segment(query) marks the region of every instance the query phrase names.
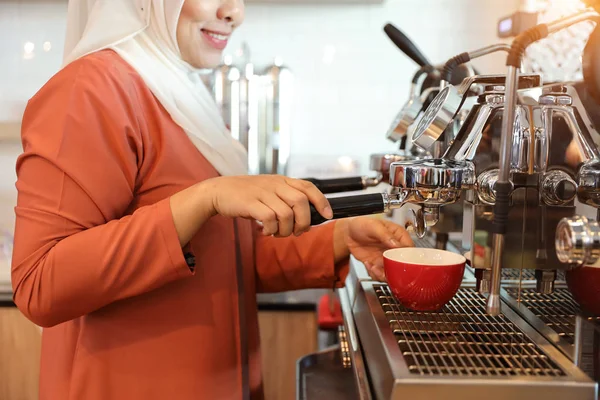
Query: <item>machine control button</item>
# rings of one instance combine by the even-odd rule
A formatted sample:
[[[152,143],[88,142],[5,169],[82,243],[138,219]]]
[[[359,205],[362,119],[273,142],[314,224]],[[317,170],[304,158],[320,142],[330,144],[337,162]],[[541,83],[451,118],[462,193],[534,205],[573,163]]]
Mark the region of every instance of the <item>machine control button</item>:
[[[546,204],[551,205],[564,205],[573,201],[577,193],[577,183],[572,179],[568,173],[558,170],[547,172],[543,180],[542,189],[542,196]]]
[[[555,243],[557,256],[560,262],[577,265],[590,265],[596,263],[600,257],[600,227],[597,221],[591,220],[582,216],[575,216],[577,217],[564,218],[558,223],[556,232]]]

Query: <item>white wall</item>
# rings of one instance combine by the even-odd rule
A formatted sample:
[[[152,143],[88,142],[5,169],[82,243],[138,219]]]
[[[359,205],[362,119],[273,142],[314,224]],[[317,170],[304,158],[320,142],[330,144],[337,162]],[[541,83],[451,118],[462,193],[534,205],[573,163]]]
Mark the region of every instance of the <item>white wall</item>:
[[[0,123],[19,121],[26,102],[60,67],[62,55],[65,27],[66,1],[50,0],[9,0],[0,2]],[[34,49],[32,55],[26,55],[24,49],[27,42],[33,43]],[[50,43],[50,48],[46,45],[47,52],[43,49],[46,42]]]

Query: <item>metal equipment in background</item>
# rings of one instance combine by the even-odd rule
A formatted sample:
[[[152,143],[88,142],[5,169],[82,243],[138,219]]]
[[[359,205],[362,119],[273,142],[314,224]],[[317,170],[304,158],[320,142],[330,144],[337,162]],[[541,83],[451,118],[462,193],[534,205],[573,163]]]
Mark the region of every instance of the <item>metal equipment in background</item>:
[[[294,78],[291,70],[283,65],[279,57],[275,58],[273,64],[258,70],[251,61],[248,46],[244,45],[235,59],[230,55],[225,56],[223,64],[213,71],[205,80],[211,90],[232,135],[244,145],[248,152],[249,163],[248,168],[250,174],[277,174],[286,175],[290,152],[292,104],[293,100]]]

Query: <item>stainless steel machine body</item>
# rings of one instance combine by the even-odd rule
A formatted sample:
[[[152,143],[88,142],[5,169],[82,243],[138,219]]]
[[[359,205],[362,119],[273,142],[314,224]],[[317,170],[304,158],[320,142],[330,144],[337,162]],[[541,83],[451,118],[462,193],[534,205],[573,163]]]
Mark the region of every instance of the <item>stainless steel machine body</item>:
[[[498,313],[499,289],[502,268],[536,269],[537,289],[542,293],[552,292],[557,270],[570,268],[572,264],[558,259],[554,235],[560,221],[575,214],[575,195],[585,204],[598,207],[599,180],[598,167],[598,135],[574,86],[568,83],[543,86],[539,75],[519,75],[517,79],[506,80],[504,76],[474,77],[467,80],[458,88],[446,86],[427,109],[414,132],[413,142],[427,150],[434,146],[460,110],[462,95],[472,82],[481,82],[486,86],[454,140],[441,157],[446,160],[473,162],[477,176],[477,186],[466,193],[463,218],[463,247],[470,251],[471,265],[477,269],[478,289],[484,293],[491,292],[489,308],[493,314]],[[583,15],[555,24],[557,29],[587,16]],[[496,207],[501,207],[503,214],[500,231],[496,214]],[[503,190],[502,203],[497,199],[500,186]]]
[[[578,94],[572,86],[544,87],[536,105],[523,104],[517,108],[514,128],[510,178],[514,188],[512,192],[501,266],[505,268],[538,269],[539,290],[545,293],[551,292],[555,274],[546,272],[570,267],[558,259],[555,249],[555,231],[560,220],[575,214],[575,197],[578,189],[577,180],[577,169],[581,161],[593,159],[597,156],[597,149],[592,137],[598,135],[586,124],[579,122],[588,119],[584,109],[572,106],[578,103]],[[478,188],[467,193],[464,212],[463,247],[471,251],[470,258],[475,269],[490,270],[492,263],[493,231],[493,207],[495,203],[495,193],[494,186],[498,179],[498,161],[500,157],[500,124],[503,113],[504,94],[495,87],[493,92],[487,93],[473,110],[470,118],[445,156],[454,160],[470,159],[478,172]],[[484,272],[478,275],[483,284],[482,290],[486,291],[489,279]],[[481,248],[477,253],[484,253],[483,257],[476,256],[476,246]]]
[[[344,289],[338,290],[344,318],[344,335],[340,347],[327,351],[328,355],[316,354],[299,361],[298,382],[302,389],[297,399],[417,399],[474,400],[484,397],[488,399],[568,399],[597,400],[597,385],[552,343],[537,331],[506,303],[502,303],[502,315],[493,317],[485,312],[485,297],[476,291],[473,277],[467,272],[462,286],[455,298],[439,312],[430,313],[409,311],[397,302],[385,284],[371,280],[361,264],[354,260]],[[344,396],[339,397],[322,387],[320,393],[328,393],[327,397],[318,396],[318,392],[309,388],[310,382],[305,376],[306,364],[316,365],[315,357],[328,359],[330,364],[322,369],[339,374],[339,379],[330,374],[329,388],[345,384]],[[341,376],[341,370],[344,360],[348,360],[345,375]]]

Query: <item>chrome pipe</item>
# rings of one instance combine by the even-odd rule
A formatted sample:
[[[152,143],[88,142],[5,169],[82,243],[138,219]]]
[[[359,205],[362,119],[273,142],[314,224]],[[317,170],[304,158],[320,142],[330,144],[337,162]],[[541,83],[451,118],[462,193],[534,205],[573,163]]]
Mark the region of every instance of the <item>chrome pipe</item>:
[[[502,123],[501,138],[501,145],[499,161],[499,170],[497,182],[501,182],[505,183],[510,182],[510,168],[511,162],[510,158],[512,147],[513,129],[514,125],[517,94],[518,69],[514,67],[509,66],[506,81],[505,103]],[[491,283],[490,292],[486,306],[486,310],[489,314],[494,316],[499,315],[501,311],[500,304],[500,291],[502,260],[502,255],[504,248],[504,235],[500,233],[496,233],[493,238],[491,278]]]
[[[512,149],[513,130],[514,126],[516,105],[517,105],[517,95],[518,69],[509,65],[506,79],[505,100],[503,117],[501,131],[501,145],[499,163],[499,182],[509,182],[510,176],[510,157]]]
[[[583,321],[583,317],[577,314],[575,321],[575,326],[574,345],[575,347],[574,352],[574,356],[573,361],[576,366],[581,368],[583,349],[583,332],[584,328]]]
[[[580,22],[593,19],[597,20],[600,16],[597,12],[591,10],[587,10],[582,12],[571,15],[566,17],[546,24],[548,30],[548,34],[556,32],[563,29]]]
[[[477,58],[496,52],[501,51],[509,52],[512,47],[508,44],[496,44],[488,46],[469,52],[468,53],[471,60]]]
[[[486,312],[491,315],[494,316],[500,315],[501,311],[500,288],[501,278],[502,252],[504,248],[504,234],[493,234],[493,240],[492,267],[491,271],[490,290],[486,305]]]

